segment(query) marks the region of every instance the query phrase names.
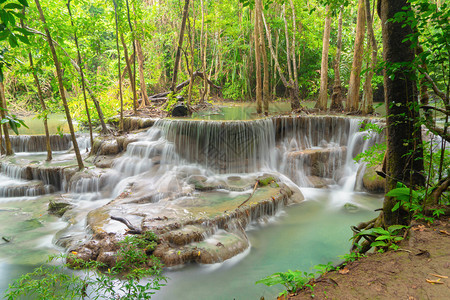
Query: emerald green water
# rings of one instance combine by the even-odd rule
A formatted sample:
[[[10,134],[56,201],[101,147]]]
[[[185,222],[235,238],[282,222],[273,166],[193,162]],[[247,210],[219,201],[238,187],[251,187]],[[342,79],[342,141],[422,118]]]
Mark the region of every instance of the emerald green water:
[[[23,126],[19,128],[19,134],[24,135],[38,135],[45,134],[44,126],[43,124],[43,120],[39,119],[35,116],[29,116],[21,118],[29,128],[23,127]],[[50,134],[57,134],[58,132],[67,133],[69,132],[68,124],[66,118],[64,114],[58,114],[52,114],[48,115],[48,125]],[[10,130],[10,134],[15,134],[15,133]]]
[[[381,207],[381,197],[355,193],[348,193],[337,195],[333,190],[302,189],[308,200],[300,204],[286,208],[284,213],[271,219],[269,223],[252,225],[248,233],[251,248],[244,253],[221,264],[199,266],[194,264],[178,269],[169,270],[164,273],[170,278],[168,284],[153,298],[158,299],[259,299],[263,296],[267,299],[272,299],[282,291],[282,287],[268,287],[261,284],[255,285],[256,281],[275,272],[283,272],[289,269],[309,271],[315,264],[325,264],[332,260],[336,264],[339,260],[338,255],[349,253],[351,232],[350,226],[377,216],[373,209]],[[360,210],[351,213],[343,208],[346,201],[358,205]]]

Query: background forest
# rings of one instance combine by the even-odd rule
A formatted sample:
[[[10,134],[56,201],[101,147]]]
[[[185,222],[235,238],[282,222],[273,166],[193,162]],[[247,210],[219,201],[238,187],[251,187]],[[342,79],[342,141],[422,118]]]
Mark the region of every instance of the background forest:
[[[338,65],[343,89],[347,91],[352,67],[358,8],[356,1],[346,1],[328,6],[323,1],[307,0],[265,1],[262,6],[267,28],[264,35],[270,34],[271,42],[266,45],[265,56],[268,66],[270,97],[274,99],[288,96],[283,80],[295,82],[298,87],[300,100],[315,99],[319,94],[321,78],[322,46],[324,26],[328,26],[329,50],[325,58],[327,65],[324,78],[328,80],[327,89],[330,96],[335,72],[333,65],[336,59],[338,39],[338,24],[342,21],[342,45]],[[205,90],[202,81],[194,85],[192,92],[193,102],[219,95],[225,99],[237,101],[254,99],[256,75],[255,58],[254,2],[242,0],[220,1],[190,1],[181,55],[178,83],[188,79],[191,69],[202,72],[223,90]],[[118,95],[119,83],[117,74],[118,60],[115,38],[114,1],[70,1],[71,19],[66,1],[40,1],[62,65],[65,88],[70,109],[74,116],[82,119],[86,118],[79,74],[72,63],[77,61],[77,50],[74,37],[77,34],[83,68],[88,86],[98,99],[106,117],[117,114],[120,104]],[[118,29],[121,64],[121,76],[124,81],[124,106],[131,109],[133,97],[126,61],[130,62],[140,100],[169,89],[172,79],[185,1],[167,1],[117,0]],[[33,4],[26,9],[25,27],[33,34],[27,35],[30,43],[11,48],[5,40],[0,43],[9,50],[4,54],[12,66],[5,70],[5,91],[10,107],[15,109],[40,110],[37,88],[30,69],[28,54],[31,54],[47,106],[52,111],[60,111],[58,86],[51,54],[38,13]],[[368,68],[371,59],[370,43],[366,36],[366,41],[360,45],[363,71]],[[381,72],[376,72],[371,81],[377,92],[376,98],[382,100],[382,89],[376,89],[382,82]],[[381,44],[381,28],[379,18],[375,17],[373,27],[377,44]],[[88,98],[88,104],[94,119],[98,119],[93,102]],[[381,61],[381,51],[377,51],[377,60]],[[21,12],[17,9],[14,13],[18,19]],[[277,69],[275,56],[278,62],[282,76]],[[362,91],[364,79],[359,84]]]

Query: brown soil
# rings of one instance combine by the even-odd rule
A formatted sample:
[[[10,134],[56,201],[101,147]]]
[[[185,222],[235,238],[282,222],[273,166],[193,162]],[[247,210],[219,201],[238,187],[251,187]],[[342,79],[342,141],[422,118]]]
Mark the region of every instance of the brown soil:
[[[371,254],[359,261],[350,263],[339,271],[333,271],[314,281],[313,292],[309,287],[302,290],[296,295],[290,295],[289,299],[376,299],[405,299],[409,300],[430,299],[450,299],[450,231],[449,218],[445,217],[431,225],[423,224],[415,222],[411,225],[410,236],[400,244],[400,250]]]

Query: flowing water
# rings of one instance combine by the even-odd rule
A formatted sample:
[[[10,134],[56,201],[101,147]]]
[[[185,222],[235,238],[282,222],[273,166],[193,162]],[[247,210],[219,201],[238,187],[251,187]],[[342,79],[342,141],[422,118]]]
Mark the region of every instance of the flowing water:
[[[141,193],[151,197],[156,206],[169,200],[181,203],[193,194],[191,180],[193,175],[206,177],[206,183],[216,187],[221,194],[228,185],[227,178],[242,178],[243,189],[227,192],[228,196],[248,193],[244,180],[265,172],[276,174],[292,188],[300,189],[306,200],[300,204],[279,210],[276,214],[251,223],[246,229],[250,247],[239,255],[220,264],[206,265],[190,264],[181,268],[169,269],[165,272],[170,279],[167,287],[155,296],[160,299],[249,299],[275,295],[280,288],[268,288],[262,285],[254,285],[255,281],[272,273],[294,269],[309,269],[312,265],[337,260],[337,255],[347,253],[349,246],[350,226],[375,216],[373,210],[381,205],[379,197],[353,191],[359,180],[356,175],[359,165],[353,162],[353,156],[380,140],[377,136],[361,131],[361,120],[335,117],[280,117],[242,121],[160,120],[148,131],[136,135],[136,141],[128,145],[127,152],[115,161],[110,171],[98,173],[95,177],[81,178],[69,184],[62,179],[58,187],[76,208],[62,220],[46,214],[46,204],[52,195],[38,196],[52,192],[44,181],[43,192],[35,192],[42,186],[23,179],[23,170],[2,165],[0,183],[0,235],[13,238],[11,242],[0,242],[0,280],[0,293],[19,274],[42,262],[48,253],[62,250],[53,244],[69,245],[65,240],[83,240],[87,238],[85,226],[87,212],[103,205],[119,195],[132,181],[143,187]],[[17,142],[16,151],[25,151],[15,156],[39,160],[44,154],[28,151],[41,151],[41,142],[30,136]],[[60,157],[65,157],[70,143],[61,138],[53,143],[61,145]],[[207,199],[212,207],[221,198]],[[325,185],[330,188],[324,189],[313,188]]]

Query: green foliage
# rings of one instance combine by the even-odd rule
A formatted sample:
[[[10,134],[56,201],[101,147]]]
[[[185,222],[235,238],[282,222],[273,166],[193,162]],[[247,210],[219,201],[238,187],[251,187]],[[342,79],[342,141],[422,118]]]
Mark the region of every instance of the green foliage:
[[[344,260],[344,265],[345,265],[349,262],[353,262],[358,260],[364,257],[367,257],[363,254],[358,252],[351,252],[346,254],[338,256],[340,258]]]
[[[19,131],[18,129],[22,126],[23,126],[27,128],[29,127],[24,123],[24,121],[13,114],[9,115],[8,113],[4,118],[0,120],[0,124],[9,124],[9,125],[12,131],[13,130],[16,135],[19,135]],[[5,109],[0,108],[0,109],[5,111]]]
[[[174,94],[173,93],[169,93],[167,97],[167,100],[165,110],[169,112],[175,107],[178,102],[178,100]]]
[[[383,143],[375,144],[359,154],[353,159],[357,162],[365,162],[370,167],[376,166],[380,165],[383,161],[384,156],[386,151],[386,144],[384,141]],[[381,134],[384,129],[380,124],[368,122],[364,124],[364,126],[360,128],[360,131],[366,131],[369,133],[363,138],[368,139],[373,134]]]
[[[313,287],[307,283],[314,278],[314,274],[300,271],[296,270],[295,271],[289,270],[286,272],[278,272],[264,278],[260,280],[256,281],[256,284],[262,283],[268,286],[273,286],[279,284],[285,285],[286,291],[282,292],[280,295],[294,292],[305,287],[309,287],[311,288]]]
[[[404,229],[409,228],[409,226],[399,225],[393,225],[389,226],[387,230],[379,227],[363,230],[352,237],[351,240],[353,240],[360,236],[370,236],[374,237],[374,241],[371,244],[372,247],[377,247],[381,253],[389,249],[396,250],[400,247],[396,244],[404,238],[398,234]]]
[[[109,269],[105,264],[94,261],[85,261],[77,258],[74,253],[57,257],[63,259],[68,258],[72,261],[70,265],[54,266],[47,265],[39,267],[31,273],[23,275],[10,286],[5,296],[9,300],[32,297],[38,299],[150,299],[153,294],[163,286],[166,278],[161,275],[162,265],[155,256],[147,254],[152,252],[156,245],[156,236],[151,232],[147,232],[138,236],[127,236],[120,244],[120,249],[117,255],[117,264]],[[73,267],[77,270],[82,270],[83,275],[67,274],[68,270],[63,267]],[[108,271],[100,273],[100,269]],[[56,258],[51,257],[50,261]]]

